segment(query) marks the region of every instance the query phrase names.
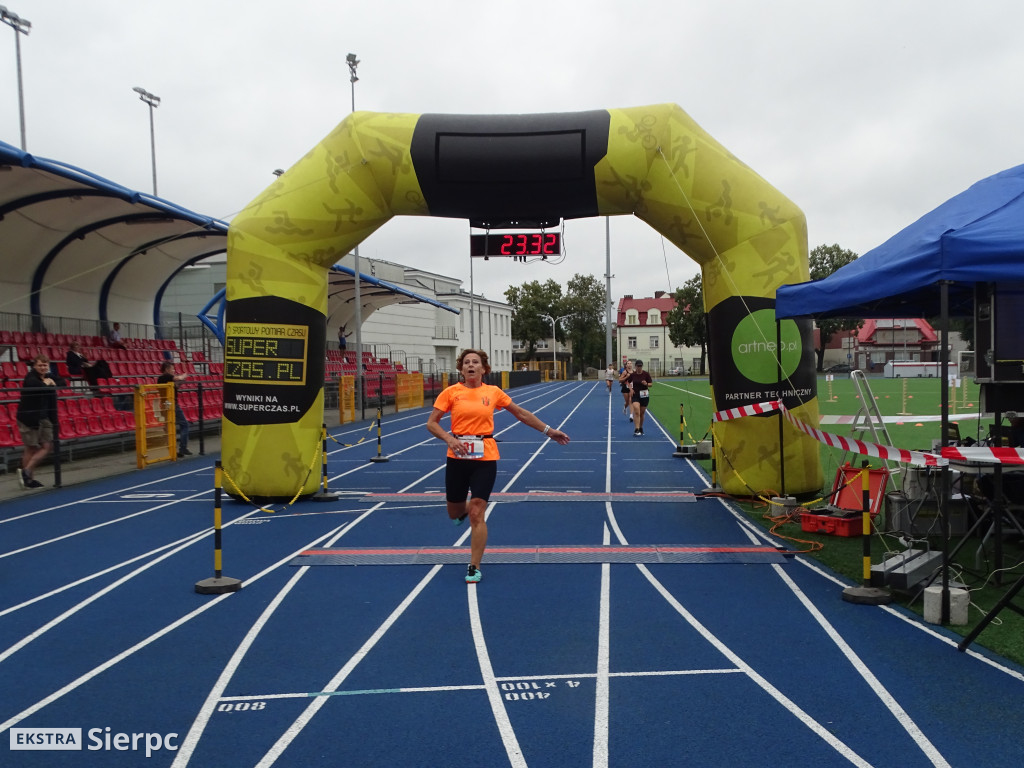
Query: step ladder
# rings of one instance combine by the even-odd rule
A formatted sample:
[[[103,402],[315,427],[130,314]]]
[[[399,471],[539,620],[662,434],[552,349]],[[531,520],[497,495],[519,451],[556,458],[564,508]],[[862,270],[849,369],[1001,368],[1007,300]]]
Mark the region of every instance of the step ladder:
[[[855,439],[891,446],[892,441],[867,379],[863,371],[855,368],[849,374],[862,406],[854,416],[850,429],[850,434]],[[902,470],[902,466],[898,461],[886,459],[885,464],[889,471],[887,484],[894,481],[893,474]],[[857,454],[848,450],[843,453],[840,462],[840,467],[856,459]],[[871,439],[865,440],[865,434],[869,434]]]

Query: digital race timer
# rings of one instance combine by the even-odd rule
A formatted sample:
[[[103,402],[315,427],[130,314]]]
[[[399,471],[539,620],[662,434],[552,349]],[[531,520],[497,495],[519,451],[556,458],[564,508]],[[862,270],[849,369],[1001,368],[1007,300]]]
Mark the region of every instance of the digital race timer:
[[[471,257],[540,257],[544,258],[560,254],[560,234],[543,232],[537,233],[521,233],[512,232],[500,234],[471,234]]]

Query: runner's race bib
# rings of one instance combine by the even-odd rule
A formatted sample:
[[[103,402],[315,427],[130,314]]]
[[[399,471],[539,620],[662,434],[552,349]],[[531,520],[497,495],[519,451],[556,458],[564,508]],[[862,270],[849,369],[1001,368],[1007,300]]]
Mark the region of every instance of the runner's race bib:
[[[646,389],[643,389],[639,390],[639,397],[642,398],[648,398],[649,396],[649,391]]]
[[[481,438],[468,438],[462,437],[460,441],[466,454],[461,458],[474,459],[482,459],[484,455],[484,440]]]

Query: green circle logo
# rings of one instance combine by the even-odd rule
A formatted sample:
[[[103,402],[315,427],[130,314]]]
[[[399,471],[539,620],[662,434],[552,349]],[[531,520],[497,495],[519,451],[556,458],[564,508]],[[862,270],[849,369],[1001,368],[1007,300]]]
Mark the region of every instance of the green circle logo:
[[[777,337],[774,309],[762,309],[747,315],[738,323],[732,337],[731,349],[733,360],[738,371],[749,380],[761,384],[769,384],[778,382],[778,364],[776,355]],[[784,379],[794,375],[802,356],[800,332],[794,320],[786,319],[781,322],[782,374]]]

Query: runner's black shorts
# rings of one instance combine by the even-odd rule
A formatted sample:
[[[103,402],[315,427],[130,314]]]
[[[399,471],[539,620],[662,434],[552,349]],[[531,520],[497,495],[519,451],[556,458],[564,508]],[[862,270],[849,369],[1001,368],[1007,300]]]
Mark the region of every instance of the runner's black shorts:
[[[488,501],[496,479],[497,460],[463,459],[448,457],[445,476],[446,498],[448,502],[458,503],[467,501],[467,492],[473,497]]]
[[[649,404],[649,397],[640,397],[638,394],[634,393],[631,398],[631,402],[641,404],[645,408],[647,408]]]

